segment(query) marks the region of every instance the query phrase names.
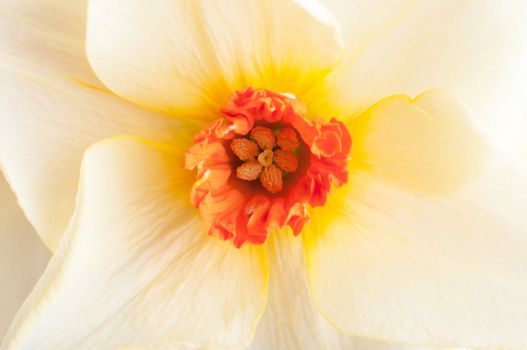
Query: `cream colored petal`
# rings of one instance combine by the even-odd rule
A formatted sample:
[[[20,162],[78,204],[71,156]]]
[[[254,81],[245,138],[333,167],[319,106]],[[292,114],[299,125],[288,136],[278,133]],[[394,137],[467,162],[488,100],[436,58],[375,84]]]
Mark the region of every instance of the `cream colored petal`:
[[[98,81],[91,71],[84,55],[85,4],[81,1],[66,2],[55,0],[0,1],[0,161],[26,215],[51,251],[55,249],[73,211],[81,157],[86,147],[102,138],[126,132],[134,133],[158,139],[171,139],[175,122],[148,112],[144,111],[97,87]]]
[[[341,51],[334,20],[330,13],[317,0],[282,0],[260,1],[220,0],[209,1],[159,0],[141,0],[132,2],[124,0],[90,0],[87,39],[87,50],[90,62],[100,79],[114,92],[141,105],[146,105],[154,109],[203,118],[214,116],[232,92],[250,85],[260,88],[267,88],[302,95],[321,79],[340,57]]]
[[[269,298],[267,307],[263,317],[256,331],[256,335],[248,349],[253,350],[284,349],[293,350],[426,350],[426,348],[417,347],[352,336],[341,332],[331,325],[319,312],[314,304],[308,286],[308,276],[303,242],[301,237],[294,237],[292,233],[288,231],[274,233],[271,237],[267,247],[270,270],[269,275]]]
[[[0,301],[0,343],[17,310],[29,293],[44,269],[50,256],[49,252],[42,243],[18,206],[14,194],[0,172]]]
[[[527,158],[527,92],[527,66],[525,62],[527,55],[527,2],[521,1],[470,0],[466,1],[361,0],[341,1],[325,0],[343,25],[343,34],[348,51],[348,56],[342,68],[334,72],[333,80],[329,85],[327,107],[334,102],[333,108],[325,109],[340,114],[352,115],[363,110],[380,98],[396,93],[405,93],[413,95],[430,88],[446,88],[465,102],[494,137],[515,152]]]
[[[109,349],[131,346],[174,346],[187,343],[202,347],[239,347],[249,342],[265,305],[267,280],[265,258],[262,251],[252,247],[237,249],[228,243],[203,234],[194,208],[190,205],[189,194],[193,173],[182,170],[183,153],[164,145],[129,137],[122,137],[104,141],[90,148],[85,155],[76,212],[67,232],[44,275],[19,313],[1,349],[53,349]]]
[[[307,258],[314,295],[321,310],[337,327],[349,333],[418,344],[479,347],[522,346],[527,345],[527,215],[527,170],[524,164],[488,143],[476,129],[469,115],[456,100],[439,91],[432,91],[411,100],[403,96],[392,97],[382,101],[354,120],[350,130],[355,139],[349,186],[334,195],[325,208],[313,214],[313,224],[305,234]]]
[[[86,22],[86,1],[40,0],[0,0],[0,68],[4,69],[21,71],[27,75],[40,74],[53,74],[59,77],[78,80],[98,87],[102,86],[92,72],[86,58],[84,47],[84,41]]]
[[[286,231],[273,233],[268,244],[269,274],[269,299],[265,314],[257,329],[256,335],[248,350],[287,349],[320,350],[327,349],[354,349],[353,337],[342,334],[325,320],[313,304],[308,287],[306,261],[301,237],[294,237],[292,232]]]
[[[82,153],[91,144],[105,137],[128,132],[132,132],[162,140],[173,139],[178,126],[176,122],[139,109],[105,92],[90,89],[72,82],[33,78],[26,78],[19,74],[0,72],[0,160],[3,165],[8,180],[15,191],[28,218],[51,251],[56,248],[73,211]]]
[[[365,168],[384,180],[408,191],[432,194],[449,194],[465,186],[481,172],[485,158],[489,156],[491,150],[467,109],[457,100],[443,90],[431,90],[420,95],[413,100],[404,95],[397,95],[383,99],[349,123],[349,130],[353,140],[351,155],[353,168]]]

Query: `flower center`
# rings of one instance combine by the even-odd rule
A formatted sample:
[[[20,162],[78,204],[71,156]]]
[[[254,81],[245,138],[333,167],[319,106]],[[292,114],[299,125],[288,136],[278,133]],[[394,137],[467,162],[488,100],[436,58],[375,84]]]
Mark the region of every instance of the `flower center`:
[[[293,96],[260,89],[247,88],[243,91],[235,92],[224,109],[220,110],[224,117],[215,121],[195,136],[193,146],[186,152],[185,169],[197,169],[197,179],[191,192],[191,202],[199,210],[203,227],[207,233],[231,240],[238,248],[244,243],[260,244],[264,242],[273,230],[288,226],[298,235],[309,219],[309,209],[324,205],[332,185],[341,186],[347,182],[347,163],[351,146],[351,138],[344,124],[332,118],[329,122],[308,120],[305,116],[306,109],[302,102]]]
[[[300,145],[296,132],[290,128],[279,128],[274,131],[266,126],[256,126],[249,132],[250,138],[242,137],[234,138],[230,143],[230,147],[232,151],[243,164],[239,165],[236,170],[236,177],[241,180],[252,181],[259,179],[262,186],[270,193],[277,193],[283,190],[283,178],[296,171],[298,167],[298,160],[295,152]]]

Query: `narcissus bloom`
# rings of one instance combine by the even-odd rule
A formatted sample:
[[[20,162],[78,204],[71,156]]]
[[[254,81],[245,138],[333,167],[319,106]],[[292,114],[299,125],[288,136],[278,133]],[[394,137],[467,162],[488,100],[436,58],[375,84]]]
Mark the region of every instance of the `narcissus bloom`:
[[[89,0],[86,21],[83,3],[54,0],[38,1],[6,1],[2,9],[0,163],[29,220],[54,254],[49,266],[18,314],[1,349],[242,348],[277,349],[348,349],[354,345],[349,334],[420,345],[490,347],[527,346],[527,166],[494,142],[505,135],[509,149],[519,146],[526,76],[525,6],[485,1],[450,2],[352,1],[343,3],[278,0],[255,1]],[[494,141],[479,128],[471,112],[485,124],[494,126]]]

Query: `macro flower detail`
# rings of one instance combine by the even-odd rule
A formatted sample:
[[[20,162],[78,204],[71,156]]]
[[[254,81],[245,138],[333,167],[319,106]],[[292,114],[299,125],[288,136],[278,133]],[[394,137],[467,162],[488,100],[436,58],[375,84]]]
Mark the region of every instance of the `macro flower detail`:
[[[262,244],[271,232],[289,226],[295,235],[299,234],[309,219],[308,203],[311,207],[324,206],[332,184],[338,187],[347,182],[347,163],[351,146],[351,138],[344,124],[332,118],[330,122],[308,120],[305,116],[306,106],[293,96],[260,89],[248,88],[234,93],[227,106],[220,111],[226,118],[217,120],[195,136],[194,145],[186,152],[185,166],[188,170],[197,168],[198,178],[192,189],[191,200],[193,205],[199,209],[205,233],[227,239],[232,239],[235,246],[240,247],[244,242]]]
[[[519,157],[526,86],[527,29],[524,16],[527,4],[482,0],[452,1],[214,0],[5,0],[0,12],[3,27],[0,36],[0,166],[23,211],[53,255],[37,285],[21,307],[2,343],[1,350],[185,349],[314,350],[383,349],[388,342],[423,346],[520,349],[527,344],[527,273],[527,167]]]

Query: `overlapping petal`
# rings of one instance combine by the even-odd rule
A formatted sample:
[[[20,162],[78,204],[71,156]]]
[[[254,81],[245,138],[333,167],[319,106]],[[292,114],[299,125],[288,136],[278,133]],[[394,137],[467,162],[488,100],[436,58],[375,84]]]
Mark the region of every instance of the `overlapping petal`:
[[[324,349],[340,349],[353,348],[353,337],[342,334],[324,319],[314,305],[308,288],[307,277],[307,272],[303,242],[300,237],[295,237],[290,230],[284,230],[271,234],[267,247],[270,268],[269,275],[269,301],[263,318],[258,326],[255,338],[251,344],[249,350],[286,349],[303,349],[307,350]]]
[[[174,139],[175,121],[143,110],[102,89],[97,79],[90,70],[84,52],[85,5],[83,1],[67,2],[56,0],[32,1],[2,1],[0,8],[1,33],[0,43],[0,163],[28,218],[51,251],[55,249],[73,212],[82,152],[91,144],[105,137],[126,132],[131,132],[161,140]]]
[[[466,103],[492,135],[518,154],[527,157],[527,140],[524,136],[527,130],[527,67],[524,62],[527,55],[527,4],[521,1],[505,2],[486,0],[457,1],[369,0],[324,0],[342,25],[347,54],[340,69],[335,70],[328,82],[327,98],[321,100],[327,110],[348,115],[356,114],[383,97],[397,93],[405,93],[413,95],[430,88],[445,88]]]
[[[102,142],[88,149],[84,161],[76,212],[67,232],[44,275],[18,315],[1,349],[109,349],[123,347],[194,345],[200,347],[233,348],[248,344],[264,308],[267,291],[266,263],[264,253],[253,247],[239,249],[202,233],[195,211],[188,201],[193,174],[182,170],[183,153],[166,145],[130,137],[121,137]]]
[[[43,270],[50,256],[49,252],[42,243],[18,206],[15,196],[0,172],[0,294],[0,343],[15,315],[17,310],[31,290]]]
[[[353,145],[351,154],[353,169],[364,168],[386,181],[410,192],[433,194],[450,194],[471,183],[484,170],[484,162],[491,152],[491,148],[482,136],[478,126],[465,107],[444,90],[431,90],[420,95],[413,101],[405,95],[397,95],[386,98],[375,104],[360,116],[351,120],[349,124],[350,133],[353,137]]]
[[[341,49],[334,18],[319,2],[311,0],[295,1],[291,0],[251,1],[224,0],[212,1],[156,0],[142,0],[131,2],[123,0],[91,0],[89,4],[87,47],[90,62],[101,81],[118,94],[141,105],[187,117],[213,118],[232,92],[250,86],[294,93],[301,96],[319,82],[321,78],[333,67],[340,57]]]
[[[302,237],[295,237],[288,229],[271,235],[267,246],[269,265],[269,298],[265,313],[256,330],[256,335],[247,350],[285,349],[319,350],[324,349],[337,350],[341,349],[352,350],[425,350],[420,348],[394,343],[388,343],[373,339],[354,337],[341,332],[327,321],[316,308],[308,287],[308,274]]]
[[[524,164],[490,144],[477,129],[464,107],[441,91],[431,91],[423,94],[413,100],[403,96],[390,97],[380,102],[352,121],[350,129],[355,141],[348,189],[335,195],[319,215],[314,215],[312,229],[305,233],[307,257],[314,296],[322,312],[340,329],[355,334],[413,343],[481,347],[516,346],[526,345],[527,273],[525,267],[527,252],[527,218],[525,214],[527,203],[527,170]]]

